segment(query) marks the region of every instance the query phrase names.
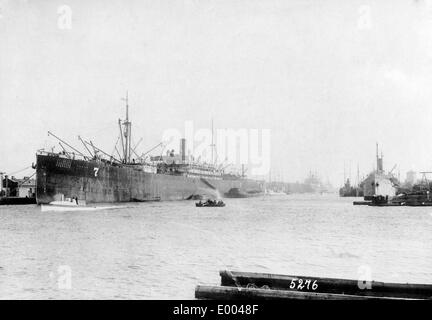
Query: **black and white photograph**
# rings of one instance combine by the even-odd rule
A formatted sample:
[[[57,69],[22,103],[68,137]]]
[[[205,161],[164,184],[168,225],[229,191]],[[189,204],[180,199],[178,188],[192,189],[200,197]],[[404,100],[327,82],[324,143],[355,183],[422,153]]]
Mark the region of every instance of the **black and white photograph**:
[[[432,300],[432,145],[428,137],[432,134],[432,0],[0,0],[0,300],[144,300],[183,301],[169,308],[167,315],[206,318],[219,315],[251,317],[264,311],[261,301],[334,300]],[[196,304],[219,300],[217,308]]]

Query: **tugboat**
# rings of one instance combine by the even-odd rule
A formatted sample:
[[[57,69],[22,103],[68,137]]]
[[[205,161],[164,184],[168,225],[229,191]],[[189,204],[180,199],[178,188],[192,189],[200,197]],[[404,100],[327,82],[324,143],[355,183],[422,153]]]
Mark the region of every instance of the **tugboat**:
[[[224,207],[225,205],[225,203],[221,200],[218,201],[214,200],[210,200],[210,199],[204,202],[200,201],[197,204],[196,202],[196,207]]]

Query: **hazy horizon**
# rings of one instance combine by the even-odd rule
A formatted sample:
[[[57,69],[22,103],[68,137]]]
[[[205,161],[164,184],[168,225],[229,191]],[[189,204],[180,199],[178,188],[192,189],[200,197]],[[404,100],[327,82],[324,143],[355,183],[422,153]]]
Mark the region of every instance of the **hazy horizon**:
[[[59,144],[46,133],[51,131],[83,150],[76,136],[86,137],[111,153],[118,134],[117,118],[124,118],[124,103],[121,99],[128,90],[135,143],[143,136],[140,151],[148,150],[160,142],[164,131],[173,128],[183,131],[185,121],[193,121],[196,128],[210,128],[212,118],[216,129],[271,129],[271,174],[282,176],[285,181],[302,181],[311,170],[337,187],[343,183],[344,171],[355,179],[358,165],[362,176],[372,170],[375,163],[375,144],[379,143],[384,155],[384,168],[389,171],[396,163],[403,181],[407,170],[432,171],[432,147],[428,145],[432,110],[429,106],[432,96],[428,86],[432,79],[432,2],[419,0],[377,1],[225,1],[70,1],[0,1],[0,128],[2,151],[0,171],[12,173],[32,164],[37,149]],[[64,13],[64,4],[71,10],[70,29],[58,21]]]

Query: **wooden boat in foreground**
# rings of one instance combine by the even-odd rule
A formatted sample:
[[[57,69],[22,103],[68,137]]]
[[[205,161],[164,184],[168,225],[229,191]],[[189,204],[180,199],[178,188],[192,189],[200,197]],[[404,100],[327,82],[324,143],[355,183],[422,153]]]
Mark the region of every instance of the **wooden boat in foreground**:
[[[209,286],[197,285],[195,292],[195,297],[198,299],[234,300],[283,300],[412,300],[412,299],[392,297],[364,296],[341,294],[308,292],[284,290],[279,290],[256,288],[242,288],[218,286]]]
[[[228,271],[220,271],[221,286],[211,286],[197,285],[195,292],[195,297],[199,299],[300,299],[327,300],[366,300],[364,299],[383,300],[394,299],[401,300],[432,300],[432,284],[387,283],[375,281],[350,280],[346,279],[283,275],[259,273]]]

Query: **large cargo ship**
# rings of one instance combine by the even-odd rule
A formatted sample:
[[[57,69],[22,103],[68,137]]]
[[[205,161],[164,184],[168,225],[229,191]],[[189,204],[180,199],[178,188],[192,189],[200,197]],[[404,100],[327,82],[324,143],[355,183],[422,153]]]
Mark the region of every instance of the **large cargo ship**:
[[[181,138],[179,154],[175,154],[173,149],[164,156],[150,157],[150,160],[138,156],[131,146],[131,123],[128,116],[128,104],[126,101],[126,121],[119,120],[121,151],[117,153],[118,157],[108,154],[91,143],[80,138],[86,148],[88,155],[81,152],[54,135],[49,133],[60,140],[63,151],[59,153],[40,151],[36,154],[36,199],[38,204],[45,204],[70,198],[82,203],[102,203],[143,201],[178,200],[194,199],[204,197],[249,197],[263,194],[264,188],[264,181],[249,179],[243,174],[227,173],[214,163],[206,164],[197,162],[186,154],[186,140]],[[66,151],[65,143],[74,152]]]

